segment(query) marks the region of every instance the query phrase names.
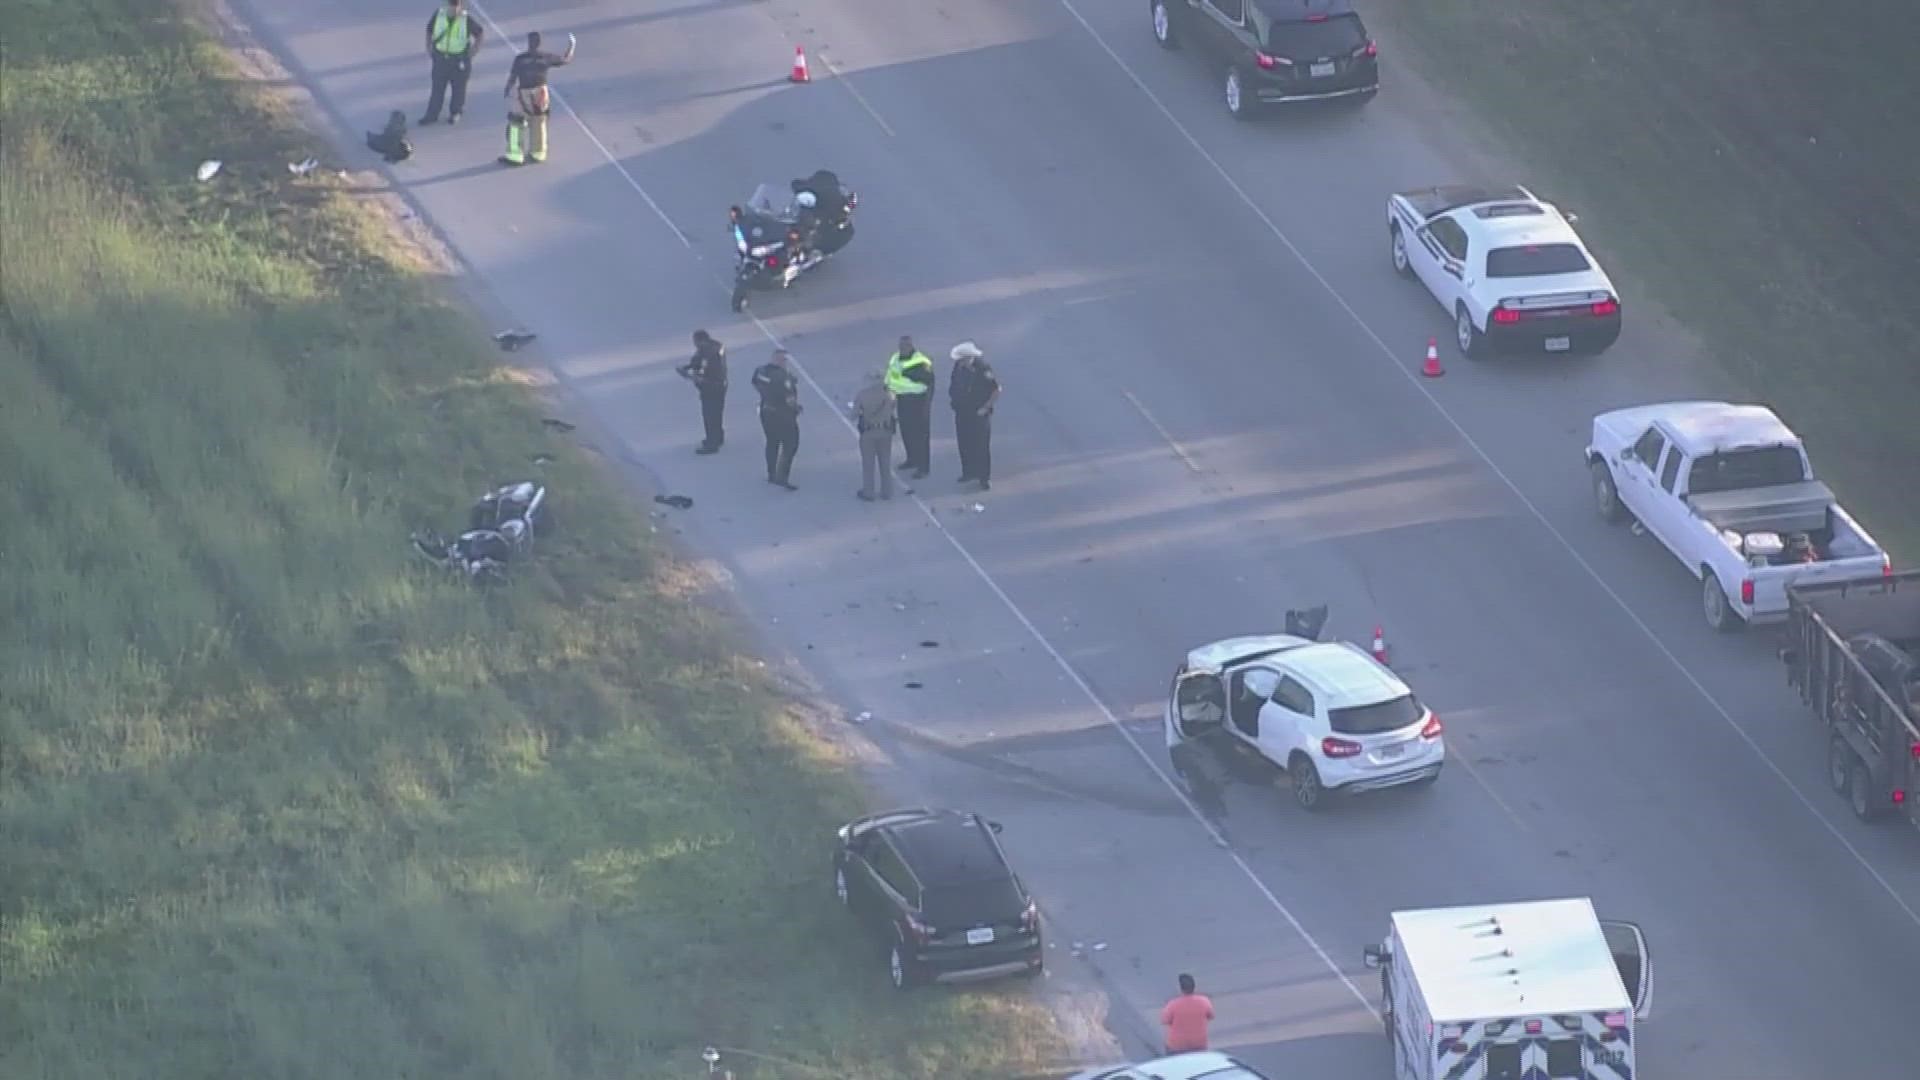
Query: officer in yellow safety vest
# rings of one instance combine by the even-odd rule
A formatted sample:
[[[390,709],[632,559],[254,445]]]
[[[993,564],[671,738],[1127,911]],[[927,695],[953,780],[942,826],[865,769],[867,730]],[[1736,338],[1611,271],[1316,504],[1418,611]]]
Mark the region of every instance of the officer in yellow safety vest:
[[[910,335],[899,338],[897,352],[890,357],[886,368],[885,383],[897,398],[898,423],[905,459],[899,471],[910,471],[914,480],[927,477],[930,470],[930,441],[931,409],[935,380],[935,370],[931,360],[916,349]]]
[[[472,57],[481,44],[485,29],[465,11],[465,0],[446,0],[444,6],[435,10],[428,20],[426,31],[426,47],[432,65],[430,99],[419,124],[428,125],[438,122],[443,103],[448,105],[448,123],[458,123],[464,111]],[[451,88],[451,101],[446,99]]]

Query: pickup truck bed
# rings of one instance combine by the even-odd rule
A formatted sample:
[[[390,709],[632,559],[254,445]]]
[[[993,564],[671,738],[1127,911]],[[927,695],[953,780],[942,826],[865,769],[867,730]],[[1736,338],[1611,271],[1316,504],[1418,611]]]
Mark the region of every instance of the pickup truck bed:
[[[1688,495],[1686,500],[1695,513],[1717,528],[1745,533],[1757,530],[1770,530],[1784,534],[1798,532],[1824,536],[1831,527],[1829,509],[1838,501],[1826,484],[1817,479],[1761,488]]]

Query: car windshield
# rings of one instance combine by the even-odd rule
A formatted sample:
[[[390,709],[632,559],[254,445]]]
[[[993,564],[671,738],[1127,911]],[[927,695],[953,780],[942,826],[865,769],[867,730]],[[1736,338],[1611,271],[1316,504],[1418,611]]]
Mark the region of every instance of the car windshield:
[[[1763,447],[1707,454],[1695,461],[1689,473],[1688,490],[1697,495],[1800,483],[1805,478],[1800,452],[1795,447]]]
[[[1486,274],[1490,278],[1531,277],[1584,272],[1591,269],[1591,264],[1577,245],[1566,243],[1514,246],[1490,249],[1488,253]]]
[[[1425,710],[1412,694],[1408,693],[1400,697],[1369,705],[1329,708],[1328,715],[1331,729],[1334,733],[1349,735],[1369,735],[1386,733],[1408,727],[1420,721]]]
[[[926,888],[922,897],[922,915],[935,927],[992,922],[1010,922],[1018,920],[1027,904],[1010,878],[999,878]]]
[[[1274,21],[1269,31],[1270,49],[1291,59],[1312,59],[1345,55],[1363,47],[1367,39],[1358,17],[1348,14],[1315,21]]]

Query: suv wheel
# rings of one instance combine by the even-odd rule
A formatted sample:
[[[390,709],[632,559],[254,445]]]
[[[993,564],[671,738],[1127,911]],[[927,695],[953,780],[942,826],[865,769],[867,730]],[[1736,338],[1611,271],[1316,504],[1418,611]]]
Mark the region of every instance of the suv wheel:
[[[1227,67],[1224,80],[1223,95],[1228,112],[1237,120],[1249,120],[1254,112],[1253,103],[1245,98],[1245,88],[1241,70],[1237,64]]]
[[[1179,48],[1179,44],[1171,13],[1165,0],[1154,0],[1151,9],[1152,22],[1154,37],[1161,48],[1170,50]]]
[[[1402,277],[1413,277],[1406,246],[1406,240],[1400,226],[1396,224],[1391,227],[1391,258],[1394,269]]]
[[[1296,753],[1290,761],[1288,771],[1294,799],[1304,810],[1317,811],[1324,806],[1327,794],[1316,766],[1306,755]]]
[[[889,948],[889,978],[894,989],[902,991],[912,988],[915,982],[909,959],[903,952],[900,942],[896,940]]]

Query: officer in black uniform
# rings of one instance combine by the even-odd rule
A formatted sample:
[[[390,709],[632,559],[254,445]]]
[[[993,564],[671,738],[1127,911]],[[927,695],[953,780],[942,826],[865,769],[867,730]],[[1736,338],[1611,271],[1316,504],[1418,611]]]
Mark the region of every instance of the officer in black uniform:
[[[799,383],[788,368],[789,354],[783,348],[775,348],[769,362],[754,371],[752,382],[760,397],[759,413],[766,440],[765,458],[768,482],[792,491],[798,490],[790,481],[790,471],[799,440],[798,415],[802,410],[798,398]]]
[[[991,416],[1001,391],[1000,382],[981,351],[971,340],[955,346],[950,352],[954,365],[950,381],[950,403],[955,415],[956,440],[962,467],[961,482],[978,481],[980,491],[990,490],[991,468]]]
[[[724,443],[724,406],[728,385],[727,365],[724,345],[714,339],[705,329],[693,332],[694,353],[690,360],[676,369],[679,374],[693,383],[699,393],[704,429],[704,440],[695,452],[704,455],[717,452]]]

